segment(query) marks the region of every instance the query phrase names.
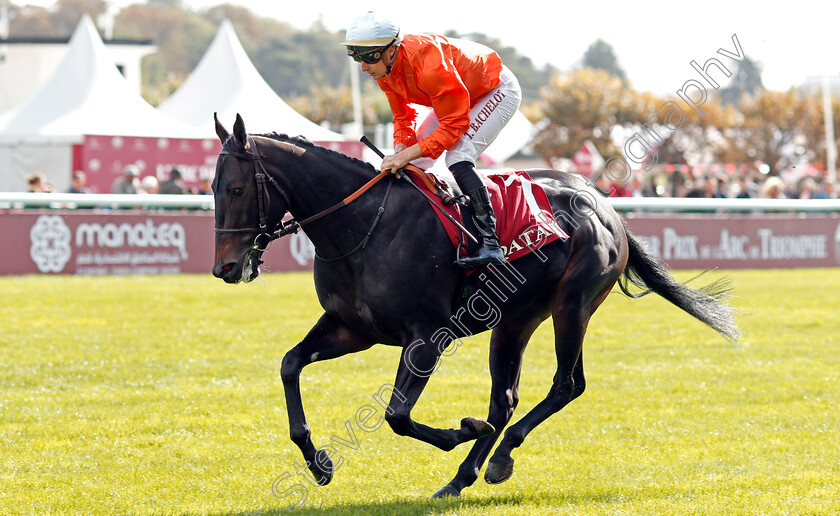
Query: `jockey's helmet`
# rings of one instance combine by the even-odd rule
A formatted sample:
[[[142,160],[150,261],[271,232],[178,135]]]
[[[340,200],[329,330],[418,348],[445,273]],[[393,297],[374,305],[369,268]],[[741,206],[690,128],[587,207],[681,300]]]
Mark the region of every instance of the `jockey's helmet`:
[[[347,30],[345,40],[342,44],[347,47],[347,54],[359,63],[363,61],[369,64],[374,64],[380,60],[385,50],[399,41],[399,28],[389,20],[373,11],[368,11],[355,19]]]

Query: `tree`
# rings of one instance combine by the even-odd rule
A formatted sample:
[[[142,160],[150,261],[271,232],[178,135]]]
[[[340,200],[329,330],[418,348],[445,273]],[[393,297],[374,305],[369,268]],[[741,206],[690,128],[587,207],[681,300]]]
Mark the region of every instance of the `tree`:
[[[548,86],[542,89],[542,100],[539,105],[542,117],[548,122],[535,139],[536,149],[549,164],[556,158],[571,158],[587,139],[591,140],[603,155],[619,155],[623,152],[612,143],[611,134],[614,127],[645,123],[651,114],[655,113],[658,102],[652,95],[635,91],[618,78],[603,70],[583,68],[564,75],[555,75]]]
[[[183,9],[183,0],[147,0],[147,3],[152,6],[157,6],[166,8],[177,9]]]
[[[10,9],[10,16],[14,22],[10,24],[10,37],[44,37],[49,36],[52,29],[50,19],[50,14],[45,8],[27,6],[24,11],[17,7],[12,5]]]
[[[287,38],[276,37],[272,36],[264,39],[262,45],[255,51],[253,60],[266,80],[278,94],[284,97],[304,94],[316,87],[336,87],[346,83],[346,70],[349,60],[339,43],[344,39],[337,34],[312,29],[301,32],[296,32]]]
[[[106,10],[106,0],[59,0],[55,9],[49,10],[42,8],[28,6],[24,8],[19,8],[13,5],[11,11],[14,17],[14,21],[10,28],[10,37],[54,37],[71,36],[83,14],[89,14],[94,21]]]
[[[612,76],[622,80],[626,80],[626,75],[623,69],[621,68],[610,44],[600,39],[598,39],[588,47],[583,56],[583,67],[604,70]]]
[[[230,19],[247,54],[259,72],[276,93],[288,101],[299,98],[307,107],[307,112],[322,114],[324,120],[336,121],[338,113],[352,113],[349,98],[341,91],[349,86],[347,71],[348,60],[340,44],[344,34],[331,32],[321,23],[316,23],[306,30],[299,30],[286,23],[270,18],[257,16],[249,8],[223,4],[198,12],[186,9],[183,0],[149,0],[142,3],[138,1],[119,11],[114,26],[114,38],[150,40],[158,47],[158,52],[144,58],[142,65],[142,95],[155,106],[168,97],[190,74],[206,51],[222,20]],[[87,12],[95,21],[111,0],[60,0],[57,9],[51,10],[33,7],[22,8],[12,7],[15,19],[11,29],[13,37],[35,36],[48,37],[69,36],[77,25],[82,13]],[[476,34],[469,37],[496,49],[521,82],[525,102],[537,100],[539,88],[547,83],[553,68],[536,69],[529,58],[519,55],[516,50],[481,34]],[[390,120],[390,110],[374,84],[364,96],[365,120]],[[347,106],[336,107],[345,98]],[[320,100],[326,104],[319,107],[313,106]],[[340,122],[350,122],[349,117]]]
[[[735,144],[746,151],[746,158],[753,160],[759,160],[770,165],[772,170],[777,173],[802,159],[813,161],[819,158],[818,150],[823,150],[824,156],[823,117],[821,100],[816,95],[800,92],[792,88],[785,92],[769,91],[764,90],[757,92],[754,97],[744,97],[738,108],[743,116],[743,122],[739,130],[735,131]]]
[[[107,5],[105,0],[58,0],[57,9],[50,15],[55,33],[62,34],[71,34],[75,29],[79,21],[84,14],[90,15],[93,20],[97,20],[100,15],[105,12]]]
[[[703,116],[689,116],[670,136],[663,144],[658,154],[659,162],[665,164],[684,163],[690,165],[706,165],[716,162],[730,162],[738,152],[732,145],[732,141],[726,137],[727,131],[737,123],[737,114],[734,106],[724,106],[718,97],[711,97],[702,105]]]
[[[158,46],[158,51],[143,59],[142,82],[142,92],[145,99],[155,106],[167,98],[188,77],[203,55],[217,30],[217,26],[204,17],[178,9],[171,8],[161,5],[145,5],[135,4],[123,9],[117,17],[114,30],[114,37],[128,39],[150,39]]]

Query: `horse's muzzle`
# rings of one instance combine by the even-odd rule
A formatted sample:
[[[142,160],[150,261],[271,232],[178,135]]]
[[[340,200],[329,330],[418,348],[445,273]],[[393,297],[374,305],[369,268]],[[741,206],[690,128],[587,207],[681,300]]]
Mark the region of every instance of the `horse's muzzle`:
[[[214,266],[212,272],[214,276],[223,280],[227,283],[239,283],[242,279],[242,269],[241,265],[234,262],[230,262],[222,264],[218,264]]]
[[[242,282],[248,283],[258,277],[260,272],[259,265],[262,264],[261,257],[261,252],[252,250],[247,252],[241,262],[230,261],[228,262],[221,262],[214,265],[212,272],[214,276],[232,284]]]

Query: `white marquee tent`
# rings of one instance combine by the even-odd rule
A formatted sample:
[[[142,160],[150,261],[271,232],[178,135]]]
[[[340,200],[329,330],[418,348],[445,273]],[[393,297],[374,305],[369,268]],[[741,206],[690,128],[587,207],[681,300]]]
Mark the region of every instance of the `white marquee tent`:
[[[68,187],[73,165],[73,146],[82,143],[85,135],[98,135],[179,138],[199,138],[211,136],[159,112],[134,91],[108,57],[103,43],[90,17],[84,15],[69,42],[66,55],[50,78],[24,102],[0,117],[0,191],[19,191],[25,189],[25,176],[34,171],[43,172],[56,188],[62,190]]]
[[[275,93],[258,72],[244,50],[229,20],[224,20],[210,46],[193,72],[175,93],[159,105],[159,110],[193,127],[215,134],[212,113],[218,113],[220,121],[229,129],[237,113],[241,114],[250,133],[268,133],[273,131],[294,135],[302,135],[314,142],[336,142],[348,140],[343,135],[326,129],[302,116],[293,109]]]

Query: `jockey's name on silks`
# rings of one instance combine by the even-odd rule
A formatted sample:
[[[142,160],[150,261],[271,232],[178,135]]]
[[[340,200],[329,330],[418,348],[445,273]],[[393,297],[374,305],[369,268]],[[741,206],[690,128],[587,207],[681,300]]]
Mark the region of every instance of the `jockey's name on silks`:
[[[480,129],[489,116],[499,105],[506,96],[503,91],[497,91],[486,103],[482,109],[478,112],[474,118],[470,120],[470,124],[469,129],[464,133],[468,138],[472,139],[474,133]],[[471,130],[473,134],[470,133]]]

